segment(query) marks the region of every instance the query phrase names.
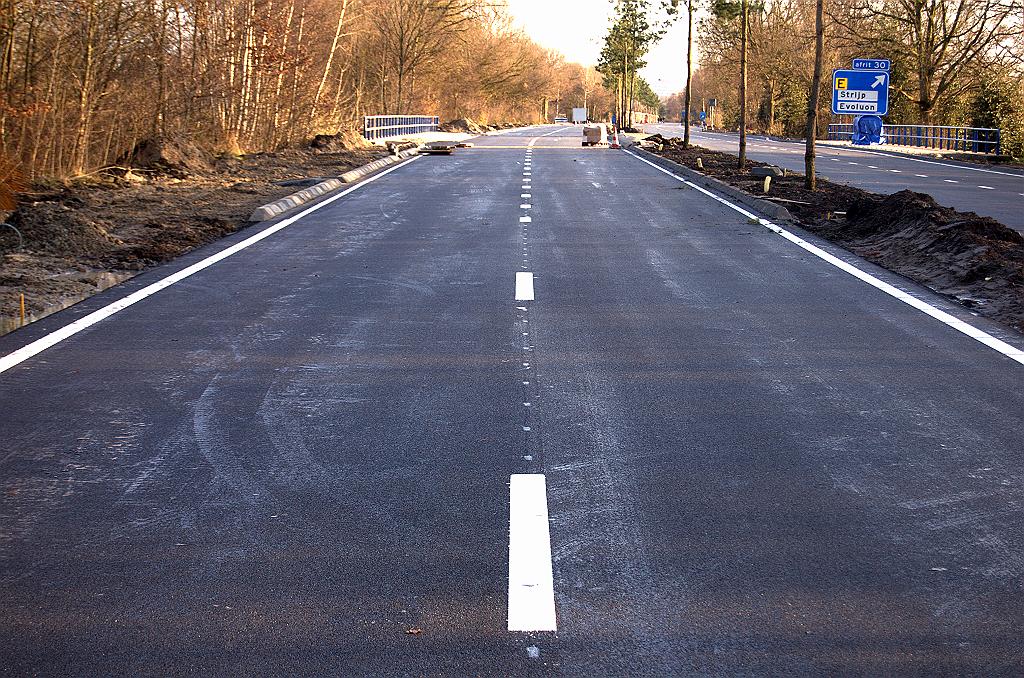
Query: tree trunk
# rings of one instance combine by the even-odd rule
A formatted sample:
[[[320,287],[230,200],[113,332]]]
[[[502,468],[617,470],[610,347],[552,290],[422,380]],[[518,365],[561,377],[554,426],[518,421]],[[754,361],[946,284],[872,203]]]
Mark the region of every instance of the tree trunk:
[[[805,149],[805,188],[811,191],[816,190],[815,158],[816,152],[817,117],[823,57],[824,39],[824,0],[817,0],[816,5],[815,54],[815,61],[810,95],[808,101]]]
[[[311,107],[309,119],[311,124],[315,124],[315,116],[327,82],[330,73],[341,34],[349,2],[349,0],[342,0],[340,14],[336,26],[328,57]]]
[[[77,105],[77,115],[74,144],[71,165],[69,169],[71,175],[81,175],[84,171],[87,160],[91,132],[92,92],[94,80],[95,47],[94,43],[95,31],[95,6],[91,1],[87,7],[84,36],[85,43],[83,57],[83,63]]]
[[[747,78],[747,41],[748,5],[747,0],[742,0],[741,7],[741,72],[739,98],[739,146],[738,169],[744,169],[746,162],[746,100]]]
[[[687,5],[688,20],[687,43],[687,72],[684,102],[684,137],[683,144],[684,148],[689,148],[690,144],[690,132],[691,122],[690,118],[691,102],[692,62],[693,51],[692,47],[693,19],[693,0],[688,0]]]

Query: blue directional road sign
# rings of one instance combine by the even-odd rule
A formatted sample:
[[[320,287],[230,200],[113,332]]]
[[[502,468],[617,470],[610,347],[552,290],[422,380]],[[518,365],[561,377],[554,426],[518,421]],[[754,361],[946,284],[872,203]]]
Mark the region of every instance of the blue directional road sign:
[[[701,111],[699,115],[700,120],[703,121],[706,119],[706,113],[705,111]]]
[[[832,110],[834,114],[860,115],[867,114],[883,116],[888,113],[888,99],[889,73],[882,71],[852,70],[835,70],[833,74],[833,87]]]
[[[891,71],[891,61],[888,59],[865,59],[860,58],[856,59],[853,59],[853,70],[870,70]]]

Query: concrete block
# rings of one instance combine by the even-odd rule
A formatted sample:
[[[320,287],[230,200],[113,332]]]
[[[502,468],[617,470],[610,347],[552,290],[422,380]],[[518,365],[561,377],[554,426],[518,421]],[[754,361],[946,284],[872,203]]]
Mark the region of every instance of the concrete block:
[[[781,168],[773,166],[768,166],[764,167],[754,167],[750,169],[751,175],[758,177],[780,177],[785,176],[785,170]]]

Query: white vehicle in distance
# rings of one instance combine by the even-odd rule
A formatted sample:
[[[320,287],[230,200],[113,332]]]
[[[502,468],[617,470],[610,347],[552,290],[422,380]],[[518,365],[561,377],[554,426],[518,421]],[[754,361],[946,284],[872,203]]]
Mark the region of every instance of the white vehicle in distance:
[[[563,124],[568,123],[568,121],[567,117],[559,115],[561,116],[555,116],[554,123],[557,124]]]

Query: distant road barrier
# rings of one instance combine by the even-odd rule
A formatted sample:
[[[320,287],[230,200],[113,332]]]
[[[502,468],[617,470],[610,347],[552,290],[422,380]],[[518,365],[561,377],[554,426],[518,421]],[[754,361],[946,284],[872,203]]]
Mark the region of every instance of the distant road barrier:
[[[944,126],[896,125],[883,125],[883,132],[887,145],[927,148],[943,150],[996,154],[1001,154],[1000,143],[1000,129]],[[853,124],[829,124],[827,139],[832,140],[849,140],[853,132]]]
[[[424,132],[437,131],[439,124],[439,116],[393,116],[379,115],[377,116],[364,116],[363,136],[369,140],[380,139]]]

